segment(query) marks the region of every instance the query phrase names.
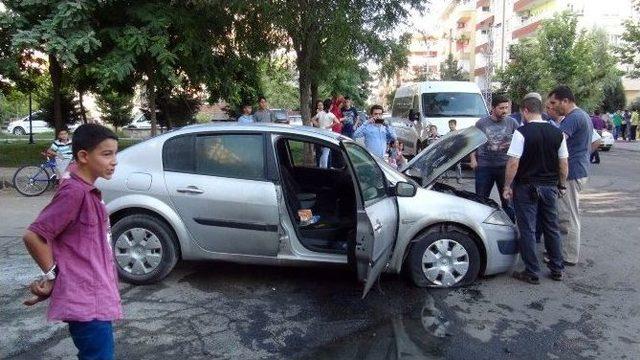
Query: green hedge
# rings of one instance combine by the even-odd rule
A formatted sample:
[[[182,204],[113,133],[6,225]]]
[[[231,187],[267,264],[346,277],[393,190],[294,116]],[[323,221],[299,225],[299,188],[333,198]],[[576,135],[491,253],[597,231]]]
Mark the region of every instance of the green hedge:
[[[29,164],[38,164],[44,161],[43,157],[40,153],[51,145],[51,141],[47,140],[36,140],[34,145],[24,141],[14,141],[10,142],[0,140],[0,167],[17,167]],[[121,150],[140,141],[136,140],[124,139],[126,140],[119,140],[119,149]]]

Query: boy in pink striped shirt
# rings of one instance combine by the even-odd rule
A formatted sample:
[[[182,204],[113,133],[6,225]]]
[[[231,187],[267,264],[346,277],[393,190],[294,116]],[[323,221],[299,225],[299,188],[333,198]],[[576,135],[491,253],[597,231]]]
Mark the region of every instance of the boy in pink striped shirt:
[[[117,274],[110,241],[109,218],[99,190],[93,185],[98,178],[111,179],[116,166],[117,136],[110,130],[97,124],[87,124],[79,127],[73,135],[72,153],[76,164],[69,178],[62,182],[52,200],[29,227],[23,238],[28,251],[44,273],[42,277],[31,284],[30,289],[34,296],[24,302],[28,307],[50,297],[47,319],[67,322],[70,334],[78,351],[78,358],[114,359],[114,342],[112,321],[122,318],[122,312],[117,284]]]

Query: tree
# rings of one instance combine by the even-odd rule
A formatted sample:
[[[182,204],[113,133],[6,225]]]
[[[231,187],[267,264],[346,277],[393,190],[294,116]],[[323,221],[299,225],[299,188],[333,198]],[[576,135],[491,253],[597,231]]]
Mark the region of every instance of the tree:
[[[97,2],[85,0],[65,1],[45,1],[9,0],[3,2],[8,10],[0,14],[0,23],[11,29],[11,45],[16,53],[29,52],[36,50],[48,55],[49,76],[51,81],[52,123],[57,130],[63,128],[65,120],[63,116],[63,90],[65,79],[65,68],[76,66],[78,62],[78,54],[83,53],[88,53],[100,46],[100,42],[96,39],[93,27],[94,21],[91,15]]]
[[[440,79],[444,81],[469,81],[469,76],[468,72],[464,71],[463,68],[458,65],[458,60],[455,59],[451,53],[450,53],[445,61],[440,64]]]
[[[626,104],[626,98],[623,87],[622,80],[618,77],[612,82],[606,84],[603,89],[604,91],[604,98],[601,107],[602,110],[608,112],[613,112],[625,108]]]
[[[104,45],[99,60],[92,66],[99,79],[104,79],[103,87],[111,87],[113,82],[133,81],[144,86],[154,136],[157,128],[156,109],[158,97],[161,91],[193,93],[208,91],[211,102],[223,98],[233,104],[255,96],[259,89],[258,63],[256,56],[263,53],[265,41],[260,41],[251,23],[257,15],[250,13],[245,16],[237,12],[244,7],[245,1],[218,1],[160,2],[149,0],[135,1],[113,1],[100,3],[100,11],[95,14],[102,27],[98,35]]]
[[[51,83],[47,83],[36,95],[36,99],[40,105],[41,115],[42,119],[57,130],[64,129],[69,125],[77,122],[82,121],[83,116],[78,102],[75,98],[75,94],[73,90],[70,86],[65,86],[59,89],[56,94]],[[56,122],[56,100],[59,104],[59,113],[63,120],[62,125]],[[57,101],[56,96],[58,97]]]
[[[640,111],[640,97],[638,97],[634,99],[629,106],[629,109],[633,111]]]
[[[267,98],[271,107],[275,108],[294,109],[299,109],[300,103],[298,97],[299,90],[297,86],[296,71],[295,65],[288,62],[285,57],[278,57],[271,59],[265,59],[261,61],[260,68],[260,86],[263,92],[263,96]],[[255,100],[248,102],[255,105]]]
[[[102,91],[98,96],[96,101],[98,108],[102,115],[102,120],[107,123],[113,125],[116,131],[121,128],[131,123],[132,119],[133,101],[133,93],[112,91]]]
[[[619,77],[615,59],[610,53],[606,33],[598,29],[578,31],[576,14],[564,12],[545,22],[535,38],[525,40],[513,46],[511,54],[512,61],[497,73],[505,90],[513,100],[522,99],[526,93],[533,91],[545,94],[558,84],[565,84],[571,88],[580,106],[590,112],[601,105],[604,98],[603,86]]]
[[[159,90],[156,98],[157,108],[157,119],[159,125],[169,129],[190,124],[196,123],[196,115],[203,101],[196,94],[173,88],[164,88]],[[151,109],[148,103],[142,110],[147,118],[149,118]]]
[[[619,56],[621,63],[629,65],[629,69],[626,74],[635,79],[636,78],[640,77],[640,21],[637,16],[640,11],[640,0],[633,0],[633,6],[636,13],[636,17],[631,17],[624,22],[625,30],[621,38],[621,45],[615,49]]]
[[[298,75],[299,103],[303,120],[307,125],[310,118],[310,106],[313,92],[317,92],[326,72],[327,67],[340,67],[342,61],[360,60],[364,56],[381,62],[387,60],[398,46],[398,39],[390,34],[408,15],[411,8],[422,9],[422,3],[417,0],[388,0],[378,1],[356,0],[334,0],[324,1],[302,0],[298,1],[280,0],[268,2],[257,1],[246,7],[252,11],[264,14],[254,26],[259,25],[263,34],[267,34],[265,40],[270,41],[277,47],[289,48],[295,50]]]

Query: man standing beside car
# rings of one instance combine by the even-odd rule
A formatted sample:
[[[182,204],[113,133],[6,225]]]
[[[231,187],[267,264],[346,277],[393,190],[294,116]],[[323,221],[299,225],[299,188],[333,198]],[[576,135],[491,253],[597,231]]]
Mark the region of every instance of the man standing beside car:
[[[253,115],[255,122],[260,123],[271,123],[275,121],[275,115],[268,109],[268,105],[265,97],[261,95],[258,99],[258,109]]]
[[[397,137],[395,132],[391,126],[387,125],[382,117],[383,111],[383,107],[380,105],[373,105],[370,110],[370,113],[372,118],[370,122],[359,127],[353,134],[353,139],[356,139],[360,137],[364,138],[366,149],[371,153],[381,158],[384,158],[384,154],[390,141],[396,141]]]
[[[558,222],[557,197],[566,190],[565,183],[568,171],[568,154],[566,141],[560,129],[542,119],[541,115],[543,106],[541,100],[535,97],[524,99],[522,106],[522,116],[526,123],[515,131],[507,153],[509,157],[506,167],[505,183],[502,191],[505,199],[513,199],[518,228],[520,233],[519,246],[521,256],[526,270],[512,273],[516,279],[533,284],[539,284],[538,274],[540,267],[536,252],[536,242],[535,235],[537,225],[541,225],[545,246],[549,259],[547,265],[551,271],[550,276],[553,280],[561,281],[564,266],[561,248],[561,240]]]
[[[570,88],[561,84],[549,93],[549,102],[558,114],[565,117],[560,124],[560,129],[565,134],[569,155],[568,163],[569,167],[567,186],[567,194],[559,202],[559,219],[560,231],[564,237],[562,243],[564,263],[571,266],[577,264],[579,257],[581,224],[579,210],[579,194],[582,190],[588,178],[589,158],[591,150],[593,135],[593,126],[589,115],[583,110],[576,106],[576,100]]]
[[[470,159],[470,167],[475,170],[475,188],[478,195],[489,198],[494,185],[497,186],[502,206],[506,214],[513,220],[515,219],[513,208],[509,201],[503,197],[501,190],[504,186],[505,172],[505,168],[507,160],[507,151],[509,147],[513,133],[520,126],[515,120],[508,116],[509,101],[504,95],[495,95],[492,99],[492,109],[490,115],[480,119],[476,122],[475,126],[481,130],[487,137],[488,141],[471,154]]]

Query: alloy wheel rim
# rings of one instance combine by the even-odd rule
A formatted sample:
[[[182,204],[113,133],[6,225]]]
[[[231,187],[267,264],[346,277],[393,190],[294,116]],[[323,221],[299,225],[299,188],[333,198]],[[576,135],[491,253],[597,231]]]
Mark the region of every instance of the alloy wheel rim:
[[[125,231],[119,236],[114,245],[116,261],[121,269],[133,275],[145,275],[150,273],[158,267],[161,261],[163,251],[161,242],[156,235],[147,229],[141,228],[133,228]]]
[[[469,255],[465,248],[459,243],[452,239],[440,239],[428,246],[425,250],[422,259],[422,271],[426,278],[435,285],[447,287],[452,286],[458,283],[463,279],[467,272],[469,267]]]

